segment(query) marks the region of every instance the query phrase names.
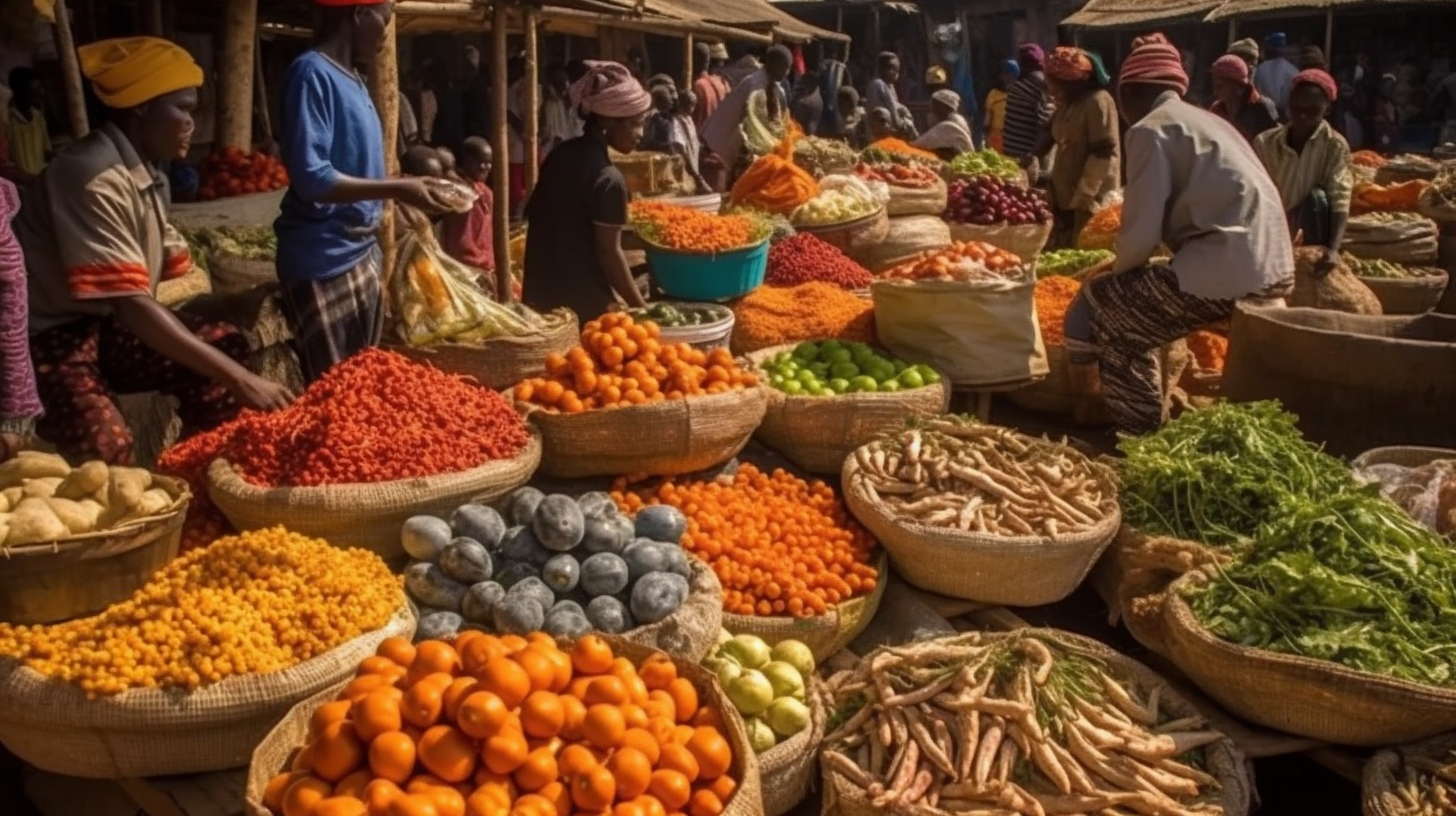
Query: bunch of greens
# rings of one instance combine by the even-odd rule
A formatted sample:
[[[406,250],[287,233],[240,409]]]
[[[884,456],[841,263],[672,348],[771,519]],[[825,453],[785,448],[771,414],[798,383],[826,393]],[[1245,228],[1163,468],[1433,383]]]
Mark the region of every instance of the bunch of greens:
[[[1114,253],[1107,250],[1094,250],[1062,249],[1041,254],[1037,260],[1037,278],[1052,276],[1076,276],[1114,257]]]
[[[871,146],[863,150],[860,155],[860,162],[868,164],[888,164],[919,165],[928,167],[939,172],[944,163],[940,161],[926,156],[888,150],[878,147]]]
[[[1276,401],[1241,404],[1222,403],[1185,414],[1152,435],[1123,439],[1118,446],[1126,458],[1122,464],[1120,493],[1125,521],[1143,532],[1174,537],[1217,546],[1233,546],[1246,542],[1267,522],[1294,511],[1316,499],[1352,489],[1356,483],[1344,464],[1303,439],[1295,424],[1296,417],[1283,411]]]
[[[1191,588],[1186,595],[1197,618],[1217,636],[1246,646],[1336,662],[1355,669],[1429,685],[1456,686],[1456,552],[1447,541],[1411,519],[1402,509],[1371,491],[1351,491],[1316,500],[1288,504],[1262,528],[1256,542],[1204,585]]]
[[[273,260],[277,251],[276,235],[272,227],[236,227],[220,226],[199,229],[183,233],[189,244],[194,249],[200,248],[208,258],[214,259],[224,257],[256,261]]]
[[[1011,181],[1021,177],[1021,167],[1017,161],[991,149],[962,153],[950,161],[948,169],[956,176],[994,175]]]

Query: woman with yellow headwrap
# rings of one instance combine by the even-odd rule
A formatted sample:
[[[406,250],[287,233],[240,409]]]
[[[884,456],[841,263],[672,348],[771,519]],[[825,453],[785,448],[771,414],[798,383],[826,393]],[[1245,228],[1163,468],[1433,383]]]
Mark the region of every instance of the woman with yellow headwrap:
[[[106,122],[87,137],[61,151],[28,191],[16,227],[28,271],[30,344],[44,414],[37,431],[69,458],[131,464],[133,441],[116,401],[117,394],[158,391],[177,397],[185,432],[201,431],[228,419],[242,406],[265,410],[283,407],[291,398],[285,388],[254,375],[242,362],[250,352],[247,340],[235,327],[171,311],[154,298],[158,281],[185,273],[193,267],[185,242],[167,221],[162,181],[151,168],[156,164],[184,158],[190,146],[202,70],[184,49],[160,38],[140,37],[96,42],[77,49],[81,68],[110,114]]]
[[[1119,185],[1120,134],[1118,110],[1114,99],[1104,88],[1110,81],[1099,59],[1091,53],[1075,47],[1058,47],[1047,57],[1045,67],[1048,90],[1056,105],[1049,129],[1035,154],[1043,155],[1053,142],[1058,149],[1050,178],[1050,190],[1056,215],[1055,247],[1070,247],[1098,204]]]

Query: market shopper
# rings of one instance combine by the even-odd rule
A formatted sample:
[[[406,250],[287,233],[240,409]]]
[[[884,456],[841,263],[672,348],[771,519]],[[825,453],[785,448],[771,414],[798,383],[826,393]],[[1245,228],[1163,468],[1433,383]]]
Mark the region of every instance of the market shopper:
[[[1046,60],[1047,85],[1056,107],[1048,130],[1033,152],[1037,155],[1046,155],[1054,144],[1058,153],[1050,177],[1050,192],[1056,215],[1056,234],[1052,244],[1059,248],[1071,247],[1096,208],[1118,187],[1120,176],[1120,132],[1117,107],[1110,93],[1105,90],[1109,78],[1099,59],[1094,54],[1075,47],[1057,47]]]
[[[44,109],[44,87],[39,74],[32,67],[20,66],[11,70],[8,77],[12,95],[7,110],[6,134],[10,162],[22,179],[32,179],[44,169],[52,154],[52,145]]]
[[[0,178],[0,382],[5,384],[0,391],[0,462],[7,461],[27,445],[42,410],[32,363],[29,343],[26,274],[23,253],[14,233],[13,222],[20,210],[20,194],[15,184]]]
[[[753,72],[736,85],[704,125],[702,136],[705,145],[718,156],[728,170],[730,183],[746,167],[748,160],[744,150],[744,127],[760,132],[781,135],[788,112],[788,100],[782,84],[792,68],[793,55],[786,46],[776,45],[768,49],[761,69]]]
[[[607,312],[619,298],[630,306],[645,306],[645,300],[635,286],[620,240],[627,218],[628,190],[623,175],[611,162],[607,147],[626,153],[636,149],[653,100],[622,64],[610,62],[587,62],[588,73],[571,87],[572,100],[585,115],[585,135],[562,144],[544,162],[538,184],[527,203],[526,214],[530,227],[526,245],[523,300],[540,312],[562,307],[571,308],[583,324]]]
[[[932,95],[930,113],[931,127],[912,143],[914,147],[933,152],[946,161],[962,153],[974,150],[974,144],[969,125],[960,111],[962,98],[954,90],[942,89]]]
[[[192,116],[204,73],[183,48],[165,40],[143,37],[96,42],[78,48],[80,67],[109,113],[106,123],[58,154],[27,192],[15,227],[28,275],[30,352],[44,413],[37,430],[67,458],[131,465],[134,441],[116,400],[118,394],[158,391],[177,397],[186,434],[206,429],[233,417],[241,406],[267,410],[283,407],[291,398],[285,388],[251,373],[243,363],[249,353],[248,341],[234,326],[173,312],[154,298],[159,281],[189,272],[193,265],[185,242],[167,221],[161,182],[152,167],[187,155],[194,128]],[[6,391],[15,382],[7,372]]]
[[[1229,46],[1226,54],[1240,58],[1246,65],[1251,78],[1259,64],[1261,54],[1259,44],[1253,38],[1245,38],[1236,41]]]
[[[378,342],[382,330],[381,287],[382,254],[376,239],[385,200],[395,200],[428,212],[448,209],[422,178],[385,178],[383,132],[362,74],[375,62],[393,11],[389,0],[315,0],[322,10],[322,24],[313,47],[294,60],[283,81],[281,152],[291,182],[274,227],[278,238],[276,262],[284,311],[291,326],[305,382],[313,382],[336,363]]]
[[[496,283],[492,274],[495,268],[493,234],[494,194],[489,182],[493,161],[493,151],[488,141],[481,137],[467,137],[462,147],[460,170],[463,179],[471,186],[477,197],[470,210],[465,213],[451,213],[444,218],[441,228],[443,249],[453,258],[485,273],[479,280],[488,292],[494,292]]]
[[[1044,70],[1045,53],[1039,45],[1028,43],[1020,47],[1018,55],[1020,78],[1013,84],[1008,92],[1004,133],[1004,154],[1022,163],[1031,172],[1034,181],[1040,172],[1039,161],[1042,157],[1034,153],[1049,128],[1054,108],[1047,88]]]
[[[1014,60],[1006,60],[1002,66],[994,87],[988,92],[985,102],[984,124],[986,136],[985,141],[987,147],[998,152],[1004,152],[1004,132],[1009,88],[1020,78],[1020,64]]]
[[[1293,251],[1275,188],[1250,147],[1223,120],[1184,101],[1189,82],[1178,51],[1159,34],[1138,38],[1120,73],[1119,94],[1122,113],[1129,125],[1126,142],[1128,177],[1115,261],[1109,273],[1089,279],[1067,313],[1065,328],[1074,384],[1083,406],[1100,391],[1115,424],[1124,432],[1139,434],[1154,431],[1166,416],[1155,351],[1201,327],[1229,319],[1239,299],[1281,297],[1293,283]],[[1171,262],[1154,264],[1151,260],[1163,244],[1174,250]]]
[[[1261,133],[1278,126],[1279,118],[1277,109],[1272,101],[1264,97],[1254,88],[1248,65],[1240,55],[1227,54],[1214,61],[1211,70],[1215,100],[1209,110],[1230,123],[1250,142]]]
[[[1261,134],[1254,143],[1254,149],[1273,180],[1288,216],[1289,230],[1292,235],[1302,234],[1302,245],[1324,248],[1316,271],[1329,272],[1338,265],[1340,248],[1347,223],[1354,185],[1348,144],[1326,120],[1330,105],[1338,95],[1334,79],[1322,70],[1313,69],[1297,75],[1290,97],[1289,123]]]
[[[1265,48],[1268,56],[1256,69],[1254,75],[1254,83],[1260,94],[1274,102],[1281,116],[1288,115],[1288,102],[1294,78],[1300,71],[1288,56],[1287,36],[1281,32],[1276,32],[1265,38]]]
[[[694,46],[696,73],[692,88],[697,100],[693,115],[694,121],[700,132],[717,108],[733,90],[721,73],[728,58],[727,48],[721,43],[711,44],[700,42]]]
[[[869,83],[865,99],[866,108],[871,111],[883,108],[891,113],[894,135],[911,140],[916,136],[915,127],[908,110],[900,103],[896,89],[901,73],[901,64],[898,55],[887,51],[879,54],[876,61],[877,71],[876,76]]]

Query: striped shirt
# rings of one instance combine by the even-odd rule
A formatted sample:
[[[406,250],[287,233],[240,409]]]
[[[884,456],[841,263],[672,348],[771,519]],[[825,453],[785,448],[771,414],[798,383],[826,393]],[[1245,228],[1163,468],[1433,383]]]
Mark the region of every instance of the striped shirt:
[[[1044,78],[1038,71],[1022,78],[1012,85],[1008,93],[1004,124],[1004,152],[1013,158],[1022,159],[1032,154],[1042,137],[1047,132],[1054,108],[1046,89]]]
[[[1350,150],[1346,141],[1326,122],[1321,122],[1302,150],[1297,151],[1288,144],[1288,126],[1280,126],[1259,135],[1254,142],[1254,149],[1273,180],[1286,210],[1292,210],[1300,206],[1313,190],[1320,188],[1326,190],[1333,213],[1343,215],[1349,213],[1354,182],[1350,167]]]

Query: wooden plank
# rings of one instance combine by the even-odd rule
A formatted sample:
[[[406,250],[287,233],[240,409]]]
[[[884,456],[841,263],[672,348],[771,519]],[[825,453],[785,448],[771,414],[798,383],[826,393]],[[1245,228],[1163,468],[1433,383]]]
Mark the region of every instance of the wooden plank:
[[[55,774],[28,767],[23,772],[23,789],[26,798],[41,816],[137,816],[137,804],[113,782],[106,780],[83,779]],[[9,813],[8,809],[0,808],[4,812]]]
[[[219,145],[246,151],[251,149],[253,117],[258,8],[257,0],[228,0],[224,13],[223,33],[219,57],[217,141]]]
[[[124,779],[116,781],[117,786],[123,791],[149,816],[189,816],[170,796],[154,787],[144,779]]]
[[[154,788],[167,794],[187,816],[243,816],[247,769],[241,768],[219,772],[144,780]]]
[[[949,620],[987,608],[986,604],[949,597],[918,588],[908,587],[909,591],[922,603],[944,618]]]

